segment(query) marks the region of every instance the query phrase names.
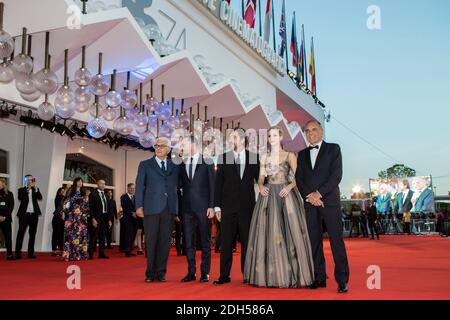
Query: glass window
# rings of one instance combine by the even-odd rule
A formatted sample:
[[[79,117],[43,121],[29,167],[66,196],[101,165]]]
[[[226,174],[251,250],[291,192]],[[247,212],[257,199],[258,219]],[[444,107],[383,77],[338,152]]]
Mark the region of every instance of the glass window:
[[[83,179],[84,183],[96,184],[97,180],[101,179],[105,180],[107,186],[113,186],[113,170],[101,164],[94,160],[87,157],[82,154],[76,153],[78,154],[66,154],[66,160],[64,174],[64,181],[73,181],[75,178],[80,177]]]
[[[5,151],[0,149],[0,174],[8,174],[8,153]]]

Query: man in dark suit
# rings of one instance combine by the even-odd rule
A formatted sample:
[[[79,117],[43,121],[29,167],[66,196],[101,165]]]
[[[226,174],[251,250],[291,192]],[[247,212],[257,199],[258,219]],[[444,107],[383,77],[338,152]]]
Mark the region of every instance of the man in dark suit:
[[[18,191],[18,197],[20,204],[17,215],[19,219],[19,228],[16,240],[16,259],[21,259],[21,253],[24,236],[28,227],[29,228],[28,258],[35,259],[34,250],[35,238],[37,230],[39,216],[41,215],[41,211],[38,202],[42,200],[43,198],[37,185],[36,180],[32,175],[27,175],[25,178],[25,183],[26,187],[20,188]]]
[[[188,150],[186,162],[181,165],[180,170],[180,180],[183,193],[182,201],[184,236],[186,243],[186,252],[188,264],[188,273],[182,280],[182,282],[196,281],[196,246],[195,242],[197,227],[199,227],[199,232],[202,252],[201,273],[200,282],[208,282],[211,265],[211,223],[210,219],[214,218],[214,174],[213,160],[203,158],[199,151],[203,148],[193,136],[186,143],[184,150]]]
[[[413,211],[416,213],[425,213],[434,211],[433,192],[427,185],[427,181],[424,178],[418,177],[413,179],[413,189],[417,190],[413,198],[416,198]]]
[[[112,238],[114,222],[117,215],[117,207],[116,202],[113,198],[113,191],[111,190],[107,190],[108,210],[109,221],[111,221],[111,227],[108,228],[106,232],[106,249],[113,249],[112,246]]]
[[[121,196],[121,206],[123,214],[124,239],[125,239],[124,249],[126,257],[130,257],[135,256],[132,252],[134,242],[137,230],[137,221],[135,201],[135,187],[134,183],[129,183],[127,186],[127,192]]]
[[[139,166],[136,181],[136,213],[138,217],[144,218],[144,227],[146,243],[147,259],[146,282],[152,282],[156,280],[160,282],[166,282],[167,259],[169,254],[172,232],[175,218],[178,213],[178,201],[177,190],[179,178],[179,166],[172,162],[171,158],[168,156],[171,150],[170,146],[170,142],[167,138],[159,137],[154,147],[156,156],[148,160],[142,161]]]
[[[397,202],[398,214],[404,215],[402,214],[405,212],[409,212],[411,211],[413,206],[412,201],[412,200],[414,193],[410,188],[410,186],[409,182],[406,178],[405,180],[401,181],[399,185],[401,191],[397,195]]]
[[[335,265],[335,278],[338,284],[338,293],[344,293],[348,292],[349,269],[343,235],[343,228],[340,210],[341,206],[339,184],[342,178],[342,158],[340,148],[337,144],[330,144],[323,141],[323,130],[321,124],[314,119],[306,123],[304,130],[310,146],[299,153],[296,177],[297,185],[304,200],[307,217],[308,230],[310,238],[314,263],[315,282],[310,288],[326,287],[326,276],[322,234],[322,220],[326,227],[329,237]]]
[[[109,257],[105,255],[106,230],[112,226],[108,212],[109,202],[105,194],[105,181],[101,179],[97,181],[97,190],[93,191],[89,196],[90,209],[89,234],[90,237],[89,242],[89,258],[93,259],[96,251],[97,241],[99,245],[99,253],[98,257],[101,259],[109,259]]]
[[[239,128],[233,131],[230,135],[230,141],[232,146],[232,150],[220,156],[217,167],[214,197],[215,195],[215,210],[217,218],[221,223],[220,277],[213,283],[219,285],[231,282],[230,273],[232,264],[233,242],[238,232],[241,243],[241,271],[243,272],[248,241],[250,224],[255,204],[255,191],[254,187],[259,175],[259,161],[257,155],[246,150],[245,147],[245,133],[243,129]]]

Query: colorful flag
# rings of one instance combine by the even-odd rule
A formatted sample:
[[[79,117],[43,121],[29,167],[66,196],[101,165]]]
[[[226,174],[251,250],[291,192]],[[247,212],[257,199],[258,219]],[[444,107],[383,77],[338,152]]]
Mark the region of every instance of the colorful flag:
[[[287,48],[287,36],[286,29],[285,10],[285,0],[283,0],[283,5],[281,18],[280,23],[280,27],[279,34],[281,37],[281,44],[280,49],[279,56],[283,57]]]
[[[316,89],[316,81],[315,66],[314,49],[314,45],[313,38],[311,38],[311,44],[310,63],[309,72],[311,76],[311,90],[314,96],[315,95],[317,94]]]
[[[304,31],[304,27],[302,24],[302,38],[300,48],[298,65],[298,69],[299,77],[300,81],[304,83],[305,81],[305,75],[306,69],[305,71],[306,60],[304,48],[304,40],[303,36],[304,34],[303,29]]]
[[[256,0],[247,0],[247,3],[245,9],[245,13],[244,17],[245,21],[249,24],[251,28],[254,28],[255,26],[255,17],[257,4]]]
[[[296,28],[296,21],[295,12],[294,12],[292,24],[292,32],[290,50],[292,54],[292,65],[296,68],[298,68],[298,56],[299,58],[298,47],[297,37]]]
[[[267,42],[271,41],[270,40],[271,31],[272,13],[272,0],[267,0],[266,11],[265,15],[264,30],[264,40]]]

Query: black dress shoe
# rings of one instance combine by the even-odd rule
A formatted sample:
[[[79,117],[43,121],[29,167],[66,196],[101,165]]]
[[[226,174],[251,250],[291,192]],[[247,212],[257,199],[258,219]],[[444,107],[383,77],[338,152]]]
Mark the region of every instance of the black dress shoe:
[[[127,253],[126,252],[125,257],[132,257],[137,256],[135,254],[131,253]]]
[[[18,260],[22,259],[22,255],[20,254],[16,254],[15,257],[16,260]]]
[[[311,289],[326,288],[326,280],[320,280],[322,281],[316,280],[307,288]]]
[[[13,255],[9,255],[9,257],[8,255],[6,259],[9,261],[13,261],[16,260]]]
[[[214,281],[213,284],[216,285],[222,285],[228,283],[232,282],[230,281],[232,280],[228,277],[229,278],[225,278],[223,279],[219,278],[219,279]]]
[[[208,274],[203,274],[201,277],[200,281],[201,283],[205,283],[209,282],[210,278]]]
[[[154,282],[155,278],[154,280],[154,277],[146,277],[145,280],[146,283],[150,283]]]
[[[144,255],[143,251],[142,250],[138,250],[137,253],[137,255]]]
[[[191,282],[196,280],[196,276],[194,275],[189,274],[185,276],[181,281],[182,282]]]
[[[167,282],[167,280],[165,276],[158,276],[157,279],[157,281],[165,283],[163,282]]]
[[[100,258],[98,259],[109,259],[109,256],[104,255],[102,255],[98,257]]]
[[[37,256],[33,255],[28,255],[28,259],[37,259]]]
[[[349,289],[348,288],[347,284],[343,284],[345,285],[339,285],[338,289],[338,293],[347,293]]]
[[[177,251],[177,256],[182,256],[182,255],[181,251]]]
[[[245,280],[244,278],[243,283],[244,284],[248,284],[248,280]]]

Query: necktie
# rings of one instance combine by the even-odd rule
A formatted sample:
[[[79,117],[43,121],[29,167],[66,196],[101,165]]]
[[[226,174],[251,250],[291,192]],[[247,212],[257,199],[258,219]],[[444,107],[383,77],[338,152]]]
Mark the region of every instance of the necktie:
[[[106,210],[106,200],[103,190],[101,193],[101,198],[103,206],[103,212],[107,211]]]
[[[166,172],[166,170],[165,161],[162,161],[161,164],[161,168],[164,173]]]
[[[242,172],[240,154],[238,154],[236,161],[236,165],[237,165],[240,178],[242,179]]]
[[[188,170],[189,168],[189,180],[192,180],[193,178],[193,157],[191,157],[189,166]]]
[[[136,196],[132,195],[132,199],[131,197],[133,207],[135,207],[135,197]]]

